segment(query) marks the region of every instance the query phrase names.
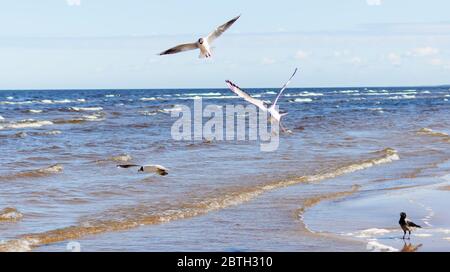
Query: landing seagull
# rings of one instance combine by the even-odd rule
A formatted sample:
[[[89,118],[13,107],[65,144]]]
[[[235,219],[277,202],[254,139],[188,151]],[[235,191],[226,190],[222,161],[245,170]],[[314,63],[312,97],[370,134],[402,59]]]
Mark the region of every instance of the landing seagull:
[[[402,212],[400,214],[400,218],[399,223],[401,227],[404,232],[403,239],[405,239],[406,232],[410,232],[409,233],[408,239],[410,239],[411,231],[412,230],[415,228],[420,228],[422,227],[418,225],[408,219],[406,213]]]
[[[288,113],[281,113],[276,109],[276,105],[279,99],[283,92],[291,81],[295,75],[298,69],[296,68],[294,72],[289,79],[283,86],[277,95],[270,107],[263,101],[252,97],[235,84],[229,80],[226,80],[227,85],[231,90],[233,92],[248,102],[256,106],[265,112],[269,112],[272,118],[274,118],[280,125],[283,131],[285,130],[281,124],[281,118]]]
[[[231,20],[215,29],[215,30],[206,37],[199,38],[197,42],[178,45],[162,52],[159,55],[173,54],[185,51],[199,49],[200,53],[199,57],[202,58],[206,57],[207,58],[212,56],[211,52],[211,48],[210,46],[212,42],[223,34],[226,30],[232,26],[234,22],[240,18],[240,15]]]
[[[117,165],[118,168],[126,168],[139,167],[138,172],[151,173],[157,173],[160,175],[164,176],[168,174],[168,169],[160,165],[141,165],[129,164],[125,164],[123,165]]]

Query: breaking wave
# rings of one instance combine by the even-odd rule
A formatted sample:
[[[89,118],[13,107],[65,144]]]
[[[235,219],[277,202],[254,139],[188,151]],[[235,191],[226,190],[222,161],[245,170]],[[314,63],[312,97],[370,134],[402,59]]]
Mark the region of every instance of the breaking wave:
[[[12,180],[26,178],[38,178],[48,176],[54,174],[61,173],[63,170],[63,166],[60,164],[55,164],[50,166],[33,170],[25,171],[5,176],[0,176],[0,180]]]
[[[0,211],[0,222],[15,222],[23,218],[23,214],[18,211],[17,209],[9,207],[8,207],[1,210]]]
[[[127,154],[121,154],[112,156],[102,159],[96,160],[95,163],[102,164],[113,162],[118,163],[123,163],[132,161],[133,157]]]
[[[76,103],[83,103],[87,101],[84,99],[67,99],[55,100],[47,99],[43,99],[41,100],[37,100],[17,101],[0,101],[0,105],[17,105],[36,104],[57,104]]]
[[[105,118],[105,114],[102,112],[98,112],[90,115],[85,115],[71,119],[58,119],[53,121],[53,123],[58,124],[80,124],[85,122],[94,121],[103,121]]]
[[[290,102],[305,103],[312,102],[314,101],[310,98],[297,98],[293,100],[288,101]]]
[[[21,120],[16,122],[4,123],[1,125],[0,126],[0,130],[5,129],[13,129],[32,128],[36,128],[44,126],[53,125],[54,123],[50,121],[45,121],[47,120],[40,121],[32,119],[27,119],[25,120]]]
[[[420,135],[424,135],[434,137],[438,137],[445,141],[446,142],[450,142],[450,135],[446,133],[442,132],[435,131],[431,129],[427,128],[423,128],[416,132]]]
[[[101,107],[70,107],[69,110],[72,111],[78,112],[83,111],[101,111],[104,109]]]

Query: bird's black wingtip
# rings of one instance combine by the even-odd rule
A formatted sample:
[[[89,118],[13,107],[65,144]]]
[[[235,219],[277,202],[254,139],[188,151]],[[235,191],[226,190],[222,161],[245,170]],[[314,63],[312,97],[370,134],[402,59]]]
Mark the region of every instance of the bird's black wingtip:
[[[229,80],[226,80],[225,82],[230,85],[230,86],[236,88],[240,88],[238,86]]]

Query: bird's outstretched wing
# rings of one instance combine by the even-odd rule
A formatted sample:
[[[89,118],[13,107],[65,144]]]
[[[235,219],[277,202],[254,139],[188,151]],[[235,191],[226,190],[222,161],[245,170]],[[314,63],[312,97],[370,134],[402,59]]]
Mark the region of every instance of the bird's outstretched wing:
[[[291,81],[292,79],[295,75],[298,69],[297,67],[294,72],[289,79],[283,86],[277,95],[272,104],[271,107],[275,107],[276,104],[278,100],[282,94],[283,92]]]
[[[233,25],[235,21],[237,21],[240,17],[242,15],[240,15],[234,18],[222,25],[218,27],[212,32],[207,36],[207,40],[209,44],[210,43],[220,36],[229,28]]]
[[[140,171],[142,171],[148,173],[156,172],[157,173],[160,175],[164,176],[168,174],[168,169],[163,166],[159,165],[144,165]]]
[[[187,44],[182,44],[169,49],[164,51],[158,54],[161,55],[173,54],[185,51],[197,49],[198,48],[197,43],[185,43]]]
[[[254,98],[249,95],[236,85],[230,81],[228,80],[226,80],[227,85],[230,89],[233,92],[248,102],[255,105],[261,109],[262,110],[267,111],[267,108],[264,102],[264,101]]]
[[[410,227],[422,228],[421,227],[421,226],[416,224],[413,222],[409,220],[406,220],[407,225]]]
[[[127,168],[136,167],[140,167],[140,165],[130,164],[126,164],[122,165],[117,165],[118,168]]]

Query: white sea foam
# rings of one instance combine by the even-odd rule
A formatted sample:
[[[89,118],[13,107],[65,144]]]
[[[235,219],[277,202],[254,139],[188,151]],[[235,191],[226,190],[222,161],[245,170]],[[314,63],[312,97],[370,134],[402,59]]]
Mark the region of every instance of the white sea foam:
[[[367,246],[366,245],[367,250],[374,252],[395,252],[399,251],[399,250],[393,247],[386,245],[383,244],[374,239],[368,241]]]
[[[33,113],[36,114],[44,112],[42,111],[44,110],[39,110],[32,109],[28,110],[29,113]]]
[[[96,114],[88,115],[83,115],[82,118],[87,121],[100,121],[104,120],[104,115],[99,113],[94,113]]]
[[[117,96],[113,94],[108,94],[106,95],[105,96],[105,97],[110,98]]]
[[[144,97],[139,99],[142,101],[154,101],[157,99],[154,97]]]
[[[60,100],[45,100],[47,101],[51,101],[50,105],[51,104],[60,104],[73,103],[80,102],[82,103],[87,101],[84,99],[77,99],[73,100],[67,99],[62,99]]]
[[[388,98],[394,100],[409,99],[414,99],[417,97],[414,95],[408,95],[404,94],[400,96],[392,96]]]
[[[290,97],[294,97],[298,96],[303,97],[310,97],[321,96],[325,95],[323,93],[307,92],[301,92],[303,93],[291,94],[287,94],[284,96]]]
[[[339,93],[343,94],[358,93],[359,93],[359,90],[345,90],[343,91],[339,91]]]
[[[386,229],[372,228],[364,230],[357,232],[354,236],[358,238],[372,238],[372,237],[384,235],[390,233],[391,231]]]
[[[212,97],[207,97],[207,99],[238,99],[241,97],[237,96],[210,96]]]
[[[62,133],[61,131],[57,130],[51,130],[53,131],[39,132],[38,131],[37,135],[44,135],[48,136],[53,135],[58,135]]]
[[[414,236],[419,237],[431,237],[432,235],[433,234],[425,233],[415,233]]]
[[[16,105],[31,104],[36,102],[30,101],[0,101],[0,104],[5,105]]]
[[[187,93],[183,95],[190,96],[219,96],[222,94],[218,92],[210,92],[208,93]]]
[[[49,125],[53,125],[53,123],[54,122],[42,120],[44,121],[39,121],[32,119],[25,119],[27,120],[22,120],[20,121],[7,123],[0,126],[0,130],[3,129],[14,129],[31,128],[35,128]]]
[[[70,107],[69,110],[74,111],[78,111],[76,112],[83,111],[101,111],[104,109],[101,107]]]
[[[293,100],[292,101],[292,102],[305,103],[309,102],[313,102],[314,101],[310,98],[297,98]]]
[[[376,111],[380,113],[384,113],[384,112],[383,108],[369,108],[370,111]]]
[[[439,228],[434,230],[439,233],[450,234],[450,229],[447,229]]]
[[[149,111],[138,111],[139,114],[147,116],[152,116],[157,114],[157,112]]]
[[[210,99],[238,99],[241,97],[237,96],[228,95],[224,96],[208,96],[204,97],[198,96],[194,96],[188,97],[190,96],[178,97],[174,99],[185,100],[197,99],[202,98],[203,100]]]
[[[18,211],[17,209],[8,207],[1,210],[0,211],[0,222],[3,221],[17,221],[23,218],[23,214]]]
[[[16,105],[35,104],[58,104],[71,103],[84,102],[87,100],[83,99],[77,99],[73,100],[67,99],[55,100],[47,99],[43,99],[41,100],[37,100],[17,101],[0,101],[0,104],[7,105]]]
[[[177,112],[182,111],[182,107],[178,105],[175,105],[171,108],[165,108],[161,110],[157,110],[160,112],[167,113],[171,114],[169,113],[173,112]]]
[[[0,252],[2,248],[6,248],[8,250],[6,251],[15,252],[24,252],[31,251],[33,245],[38,243],[38,241],[37,240],[29,239],[16,239],[18,240],[6,241],[0,241]]]
[[[304,92],[297,95],[300,96],[305,97],[316,96],[322,96],[325,94],[321,93],[308,92]]]

